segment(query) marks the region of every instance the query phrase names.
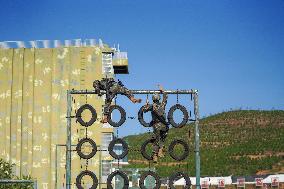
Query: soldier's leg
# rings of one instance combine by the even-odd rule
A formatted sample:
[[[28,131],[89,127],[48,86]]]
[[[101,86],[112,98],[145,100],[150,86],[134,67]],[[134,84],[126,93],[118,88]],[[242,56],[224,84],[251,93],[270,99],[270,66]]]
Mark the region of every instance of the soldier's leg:
[[[161,134],[161,138],[162,142],[165,142],[165,140],[168,134],[169,128],[167,125],[162,124]]]
[[[161,123],[160,124],[160,128],[161,126],[160,133],[160,138],[159,153],[159,157],[164,157],[164,154],[165,150],[164,145],[168,130],[169,130],[167,126]]]
[[[113,96],[107,93],[106,96],[104,107],[103,118],[101,122],[103,123],[107,123],[109,114],[110,114],[110,107],[112,102]]]
[[[120,85],[118,83],[114,84],[111,88],[112,92],[116,94],[120,94],[128,97],[133,103],[138,103],[136,102],[140,103],[141,101],[141,99],[135,99],[133,94],[125,87]]]
[[[110,104],[106,103],[104,106],[104,108],[103,112],[104,110],[103,114],[103,118],[101,122],[103,123],[107,123],[108,119],[109,112],[110,108]]]
[[[154,152],[153,161],[156,162],[157,162],[158,158],[159,151],[160,141],[160,131],[156,124],[153,126],[154,131],[152,132],[154,132],[155,140],[153,148]]]

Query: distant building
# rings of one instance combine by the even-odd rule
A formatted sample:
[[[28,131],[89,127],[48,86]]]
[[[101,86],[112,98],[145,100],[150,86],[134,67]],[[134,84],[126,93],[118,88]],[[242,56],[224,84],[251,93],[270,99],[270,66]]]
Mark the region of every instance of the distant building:
[[[66,112],[67,108],[66,99],[66,91],[73,88],[79,90],[92,89],[93,81],[105,77],[114,77],[114,74],[128,74],[128,64],[127,53],[103,44],[101,40],[97,43],[92,40],[80,40],[50,41],[46,40],[38,41],[33,41],[26,43],[18,41],[12,42],[0,42],[0,147],[0,157],[9,162],[16,164],[14,171],[17,176],[29,175],[38,180],[38,189],[66,188],[65,173],[66,150],[64,145],[66,144]],[[96,153],[95,157],[88,161],[88,169],[94,172],[100,180],[99,182],[105,182],[110,171],[112,158],[107,154],[109,153],[104,151]],[[101,124],[98,120],[93,125],[88,128],[88,137],[92,138],[100,148],[106,150],[113,137],[113,128],[106,124]],[[75,110],[85,103],[90,103],[96,110],[100,119],[102,113],[102,106],[104,102],[103,98],[96,95],[73,95],[72,115],[75,115]],[[85,169],[86,161],[80,160],[75,150],[72,154],[72,189],[78,174]],[[85,137],[85,128],[81,126],[72,119],[72,142],[74,151],[79,139]],[[103,185],[100,185],[101,188],[107,188]]]

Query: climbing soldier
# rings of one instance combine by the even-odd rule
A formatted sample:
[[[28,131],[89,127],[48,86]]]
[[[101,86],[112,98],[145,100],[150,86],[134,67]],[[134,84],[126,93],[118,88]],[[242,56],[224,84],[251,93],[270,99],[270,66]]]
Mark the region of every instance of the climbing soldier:
[[[162,102],[160,102],[160,95],[157,93],[152,96],[152,98],[153,104],[149,104],[148,100],[147,100],[143,110],[144,112],[151,111],[152,119],[151,123],[150,123],[153,128],[154,135],[155,139],[154,146],[154,152],[153,161],[157,163],[158,157],[164,157],[164,144],[169,128],[168,124],[166,120],[166,116],[165,109],[167,102],[168,95],[164,91],[163,87],[159,85],[158,85],[163,96]]]
[[[106,96],[104,108],[104,116],[101,122],[103,123],[107,123],[110,110],[110,108],[113,98],[117,96],[117,94],[125,95],[126,96],[134,103],[140,103],[141,101],[141,99],[135,99],[133,94],[125,87],[124,86],[121,81],[116,82],[113,78],[104,78],[101,80],[96,80],[93,82],[93,86],[95,89],[97,95],[102,96],[102,91],[105,91]]]

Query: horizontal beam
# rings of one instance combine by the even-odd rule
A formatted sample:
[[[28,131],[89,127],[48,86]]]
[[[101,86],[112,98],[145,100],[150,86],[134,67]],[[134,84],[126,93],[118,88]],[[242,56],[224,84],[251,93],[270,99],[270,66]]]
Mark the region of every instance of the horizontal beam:
[[[198,90],[194,90],[193,89],[189,90],[165,90],[164,92],[168,94],[194,94],[198,93]],[[148,94],[163,93],[160,90],[129,90],[134,94]],[[68,91],[69,94],[97,94],[95,90],[75,90],[73,89]],[[106,92],[102,91],[103,94]]]
[[[193,94],[197,92],[197,90],[196,90],[190,89],[192,90],[165,90],[164,93],[171,94]],[[129,90],[134,94],[148,94],[163,93],[160,90]]]

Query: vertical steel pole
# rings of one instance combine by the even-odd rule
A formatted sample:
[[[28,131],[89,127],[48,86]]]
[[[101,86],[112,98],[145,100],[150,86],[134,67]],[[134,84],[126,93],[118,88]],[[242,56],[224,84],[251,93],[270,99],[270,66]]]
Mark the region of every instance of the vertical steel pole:
[[[57,180],[58,182],[57,177],[57,160],[58,156],[57,152],[58,144],[56,144],[56,148],[55,157],[56,155],[55,164],[55,188],[57,188]]]
[[[194,105],[195,123],[195,156],[196,174],[196,189],[200,189],[200,143],[199,126],[199,113],[198,96],[198,92],[199,91],[195,90],[194,97]]]
[[[69,90],[67,90],[67,133],[66,150],[66,189],[71,189],[71,102],[72,104],[71,98],[71,94]]]
[[[102,167],[103,169],[102,164],[102,150],[100,145],[100,151],[101,149],[99,157],[100,166],[99,173],[99,179],[100,183],[103,183],[102,182]],[[101,189],[101,184],[100,185],[99,183],[99,189]]]
[[[37,189],[37,180],[34,180],[33,184],[33,188],[36,189]]]

